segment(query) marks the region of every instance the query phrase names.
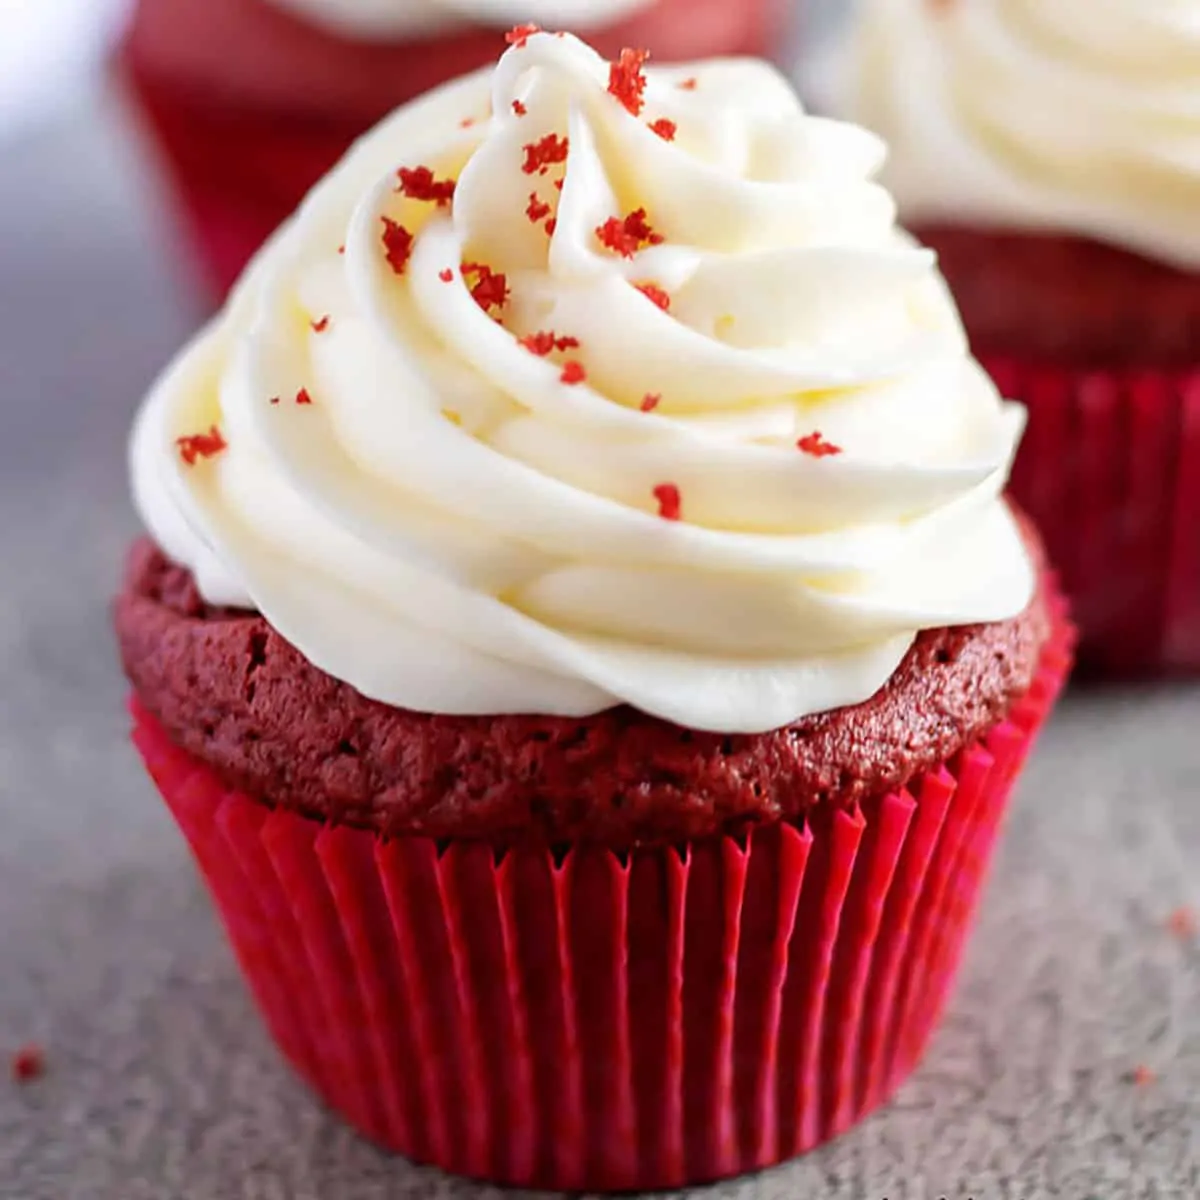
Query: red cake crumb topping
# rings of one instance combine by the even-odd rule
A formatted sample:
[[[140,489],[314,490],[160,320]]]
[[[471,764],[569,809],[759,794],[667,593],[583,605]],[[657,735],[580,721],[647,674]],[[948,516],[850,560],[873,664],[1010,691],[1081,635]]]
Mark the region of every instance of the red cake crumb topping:
[[[518,116],[524,116],[527,112],[526,106],[518,99],[514,99],[512,102],[512,111]]]
[[[552,330],[536,332],[519,339],[519,344],[528,351],[538,356],[545,356],[556,350],[561,351],[572,348],[578,348],[580,344],[577,338],[567,336],[557,337]]]
[[[226,449],[228,444],[218,428],[214,423],[208,432],[184,436],[176,439],[182,460],[188,466],[194,465],[198,458],[207,458],[212,457]]]
[[[401,275],[405,272],[412,250],[414,240],[412,234],[403,226],[383,215],[381,218],[384,228],[382,239],[388,264],[397,275]]]
[[[452,268],[444,268],[439,273],[439,279],[444,282],[452,282],[454,275]]]
[[[414,168],[400,167],[397,172],[399,183],[398,192],[411,199],[436,203],[440,207],[448,206],[453,198],[456,184],[454,180],[449,178],[438,180],[428,166],[418,166]]]
[[[31,1082],[42,1076],[45,1072],[45,1060],[43,1050],[35,1044],[29,1044],[19,1049],[12,1057],[10,1065],[11,1076],[14,1081],[20,1084]]]
[[[621,51],[618,62],[610,64],[608,91],[617,98],[632,115],[636,116],[641,112],[644,102],[643,96],[647,81],[641,68],[650,56],[647,50],[626,48]]]
[[[819,458],[841,454],[842,448],[824,440],[822,435],[818,430],[804,436],[797,441],[797,447],[804,453],[813,457]]]
[[[597,238],[605,247],[622,256],[630,258],[644,246],[661,244],[665,238],[650,227],[645,208],[638,208],[623,218],[617,217],[609,218],[595,230]]]
[[[527,174],[546,174],[549,166],[565,162],[569,149],[569,139],[553,132],[546,135],[538,141],[524,145],[525,159],[521,169]]]
[[[665,117],[657,120],[649,124],[649,128],[660,137],[667,141],[673,141],[677,132],[677,126],[675,122]]]
[[[560,377],[561,382],[570,385],[575,385],[584,382],[586,378],[586,371],[582,363],[572,360],[564,363]]]
[[[326,331],[329,326],[330,318],[327,314],[317,319],[310,321],[310,325],[313,332],[320,333]]]
[[[486,264],[478,263],[463,263],[462,270],[465,275],[477,275],[476,281],[471,287],[471,294],[476,303],[486,311],[493,307],[500,308],[507,302],[509,291],[506,274],[495,272]]]
[[[671,483],[664,483],[656,486],[653,490],[653,494],[659,506],[659,516],[666,520],[677,521],[681,516],[681,496],[678,487]]]
[[[653,283],[634,284],[637,289],[663,311],[669,311],[671,302],[669,294],[664,289]]]
[[[640,405],[640,411],[645,412],[650,412],[657,408],[661,400],[661,393],[646,393],[643,398]]]
[[[526,214],[531,223],[537,224],[550,215],[551,209],[550,204],[540,199],[536,192],[531,192],[526,210]]]
[[[297,392],[295,396],[295,404],[305,406],[313,404],[312,398],[307,388],[302,387]]]
[[[1180,906],[1171,913],[1167,921],[1168,928],[1173,934],[1183,939],[1195,938],[1200,930],[1200,918],[1195,909],[1188,906]]]
[[[505,40],[508,45],[520,48],[525,48],[529,37],[541,31],[541,27],[535,24],[529,23],[515,26],[505,34]]]

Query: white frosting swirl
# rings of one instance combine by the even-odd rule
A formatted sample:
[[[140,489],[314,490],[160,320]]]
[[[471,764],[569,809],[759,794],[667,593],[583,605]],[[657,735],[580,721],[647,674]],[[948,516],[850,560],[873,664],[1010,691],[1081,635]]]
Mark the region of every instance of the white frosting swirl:
[[[1200,7],[1187,0],[865,0],[853,37],[823,71],[832,107],[882,134],[890,145],[885,181],[895,194],[904,220],[937,220],[1075,232],[1189,269],[1200,267]]]
[[[392,40],[430,35],[472,24],[502,29],[527,22],[586,31],[611,25],[655,0],[272,0],[276,5],[332,33],[361,40]]]
[[[880,142],[860,129],[806,116],[785,81],[765,63],[727,60],[648,73],[644,112],[634,117],[607,89],[609,66],[575,38],[538,35],[507,52],[492,75],[474,74],[402,109],[366,136],[261,252],[226,309],[165,374],[144,405],[131,445],[136,501],[164,550],[193,569],[209,601],[255,607],[314,663],[368,695],[408,709],[452,714],[522,712],[586,715],[622,701],[697,729],[762,732],[817,711],[868,699],[888,678],[921,628],[1012,617],[1029,603],[1034,572],[1001,493],[1023,421],[972,359],[932,257],[897,233],[890,197],[869,179],[883,158]],[[596,228],[641,206],[665,240],[624,258],[602,246]],[[452,207],[397,194],[397,168],[423,166],[458,181]],[[474,261],[506,274],[512,298],[489,316],[474,302],[460,265]],[[566,163],[525,174],[526,147],[552,134],[570,139]],[[228,448],[187,466],[175,440],[217,425]],[[414,233],[411,258],[399,276],[383,252],[384,217]],[[579,347],[539,357],[517,339],[550,329]],[[678,488],[683,519],[663,519],[655,492],[666,483]],[[553,236],[527,216],[531,192],[555,213]],[[796,445],[816,432],[843,452],[816,457]],[[671,296],[665,312],[633,284],[653,282]],[[563,383],[564,361],[583,364],[586,382]],[[664,118],[678,125],[672,142],[648,128]]]

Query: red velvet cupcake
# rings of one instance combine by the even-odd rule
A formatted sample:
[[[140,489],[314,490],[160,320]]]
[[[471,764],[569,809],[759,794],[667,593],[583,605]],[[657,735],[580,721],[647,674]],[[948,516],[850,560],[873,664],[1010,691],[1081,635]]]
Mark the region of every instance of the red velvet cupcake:
[[[531,0],[518,4],[471,0],[139,0],[119,64],[161,150],[208,284],[223,297],[255,250],[341,156],[354,139],[399,104],[495,59],[505,31],[519,21],[537,21],[587,36],[601,52],[616,58],[623,47],[647,47],[657,61],[676,62],[713,55],[767,54],[782,36],[786,6],[775,0],[605,0]]]
[[[852,44],[826,80],[833,105],[885,135],[892,149],[886,178],[898,197],[902,219],[938,254],[976,352],[1005,394],[1026,402],[1031,423],[1013,473],[1013,492],[1037,520],[1074,603],[1084,664],[1107,673],[1200,670],[1200,541],[1193,524],[1200,500],[1200,173],[1192,149],[1200,127],[1200,40],[1188,14],[1130,0],[1097,8],[1071,0],[1048,0],[1015,13],[999,3],[904,5],[875,0],[865,5]]]
[[[508,50],[491,79],[473,76],[399,112],[358,145],[263,252],[219,319],[171,367],[145,403],[131,445],[135,495],[153,538],[135,546],[115,612],[140,751],[204,872],[248,981],[282,1052],[321,1095],[367,1135],[412,1159],[499,1183],[578,1190],[680,1187],[773,1164],[839,1133],[885,1099],[916,1062],[943,1007],[1009,792],[1070,664],[1071,630],[1033,531],[1001,494],[1022,420],[971,359],[931,257],[896,231],[890,201],[871,179],[882,154],[870,134],[807,117],[770,67],[744,61],[647,72],[635,56],[610,65],[574,39],[534,34]]]

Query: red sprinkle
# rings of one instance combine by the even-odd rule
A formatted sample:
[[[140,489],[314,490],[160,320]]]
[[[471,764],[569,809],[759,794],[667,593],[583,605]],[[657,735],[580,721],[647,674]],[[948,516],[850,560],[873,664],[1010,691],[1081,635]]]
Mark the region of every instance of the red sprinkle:
[[[607,220],[595,230],[596,236],[605,247],[622,256],[630,258],[645,245],[660,245],[664,240],[663,236],[652,229],[646,219],[646,210],[640,207],[623,218],[614,217]]]
[[[272,405],[278,405],[280,402],[280,397],[277,395],[270,398],[269,403]]]
[[[550,165],[565,162],[569,149],[569,138],[559,138],[558,134],[551,132],[537,142],[524,145],[525,159],[521,169],[527,174],[546,174]]]
[[[1175,935],[1183,939],[1192,939],[1200,932],[1200,918],[1195,910],[1187,906],[1180,906],[1171,913],[1167,922],[1169,930]]]
[[[444,268],[439,273],[439,279],[445,282],[452,282],[454,275],[452,268]]]
[[[676,84],[680,89],[692,91],[696,89],[698,81],[696,77],[689,77]]]
[[[411,254],[414,240],[412,234],[403,226],[387,217],[381,217],[384,227],[382,239],[385,248],[387,261],[397,275],[404,273]]]
[[[669,311],[671,302],[669,294],[664,289],[653,283],[635,284],[634,287],[665,312]]]
[[[677,126],[675,122],[665,117],[657,120],[649,124],[649,128],[660,137],[667,141],[673,141],[676,135],[677,130]]]
[[[460,128],[471,128],[476,122],[475,118],[471,117],[467,117],[460,121]]]
[[[621,51],[618,62],[610,64],[608,91],[616,97],[632,115],[638,116],[644,104],[643,95],[646,85],[646,78],[641,68],[650,56],[647,50],[626,48]]]
[[[323,332],[328,328],[330,321],[330,316],[327,314],[318,319],[310,321],[310,325],[313,331],[319,333]]]
[[[541,31],[541,27],[535,24],[524,24],[513,27],[505,36],[505,41],[508,45],[520,48],[525,48],[529,37]]]
[[[531,223],[539,223],[551,213],[551,206],[547,203],[540,200],[536,192],[530,192],[529,197],[529,202],[525,212]]]
[[[546,221],[544,227],[545,231],[548,236],[553,236],[557,225],[556,218],[553,217]]]
[[[557,190],[562,191],[564,183],[564,179],[558,179],[554,181],[554,186]]]
[[[681,496],[677,486],[670,483],[665,483],[656,486],[653,490],[653,495],[659,504],[659,516],[667,520],[677,521],[681,516]]]
[[[455,181],[449,178],[441,180],[435,178],[432,171],[426,165],[413,168],[400,167],[397,172],[400,183],[396,191],[414,200],[433,202],[440,207],[448,206],[452,201],[455,190]]]
[[[650,412],[657,408],[661,400],[661,394],[655,393],[646,393],[643,398],[640,405],[641,412]]]
[[[211,425],[209,432],[185,436],[176,439],[176,444],[179,448],[181,457],[186,465],[193,466],[198,458],[208,458],[214,456],[227,448],[227,443],[216,425]]]
[[[819,430],[798,439],[797,446],[804,453],[817,458],[836,455],[843,452],[841,447],[825,441]]]
[[[584,366],[580,362],[572,360],[565,363],[559,378],[564,384],[573,385],[584,382],[586,378],[586,372]]]
[[[312,398],[307,389],[302,387],[296,394],[294,402],[298,405],[310,405],[313,403]]]
[[[518,99],[514,99],[512,102],[512,111],[518,116],[524,116],[527,112],[526,106]]]
[[[43,1050],[35,1044],[29,1044],[22,1047],[13,1055],[10,1065],[11,1076],[14,1081],[21,1084],[31,1082],[42,1076],[45,1072],[45,1060]]]
[[[562,351],[573,348],[578,348],[580,344],[578,339],[569,336],[557,337],[552,331],[538,331],[520,339],[518,344],[537,356],[546,356],[554,350]]]
[[[477,276],[477,280],[471,287],[471,295],[478,305],[486,311],[493,307],[501,307],[507,302],[509,291],[506,274],[494,272],[488,265],[480,263],[463,263],[462,268],[464,275],[473,274]]]
[[[1139,1087],[1144,1087],[1154,1082],[1156,1078],[1156,1072],[1151,1068],[1144,1064],[1138,1064],[1131,1073],[1130,1078],[1133,1083]]]
[[[338,255],[344,255],[345,251],[345,245],[343,244],[338,246]]]

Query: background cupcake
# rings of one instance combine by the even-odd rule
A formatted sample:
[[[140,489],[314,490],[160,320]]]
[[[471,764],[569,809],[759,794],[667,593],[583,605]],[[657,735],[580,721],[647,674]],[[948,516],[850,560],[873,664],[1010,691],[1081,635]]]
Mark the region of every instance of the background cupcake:
[[[396,105],[495,59],[505,29],[528,21],[584,34],[611,57],[627,46],[646,46],[658,61],[676,61],[718,54],[770,53],[783,33],[788,6],[777,0],[405,0],[139,0],[120,61],[164,155],[210,283],[222,296],[252,253],[356,137]]]
[[[146,400],[131,445],[136,499],[154,539],[135,548],[115,614],[141,752],[204,870],[248,979],[281,1049],[314,1087],[368,1135],[412,1157],[479,1178],[567,1189],[667,1187],[776,1163],[840,1132],[885,1098],[915,1063],[942,1008],[1010,788],[1068,667],[1070,631],[1032,530],[1002,497],[1023,418],[972,360],[932,257],[896,231],[892,201],[872,180],[883,148],[865,131],[807,117],[773,69],[747,61],[645,71],[636,52],[610,64],[572,37],[519,36],[491,76],[473,75],[401,110],[366,137],[267,245],[219,318],[181,355]]]
[[[1013,475],[1014,492],[1037,519],[1074,599],[1086,661],[1105,670],[1200,669],[1200,543],[1194,519],[1200,497],[1200,164],[1194,151],[1200,132],[1200,33],[1192,7],[1119,0],[1099,6],[1064,0],[950,2],[866,0],[848,43],[825,68],[824,91],[834,107],[883,133],[891,148],[885,178],[897,196],[903,220],[935,251],[961,308],[974,348],[1006,393],[1028,402],[1031,424]]]

